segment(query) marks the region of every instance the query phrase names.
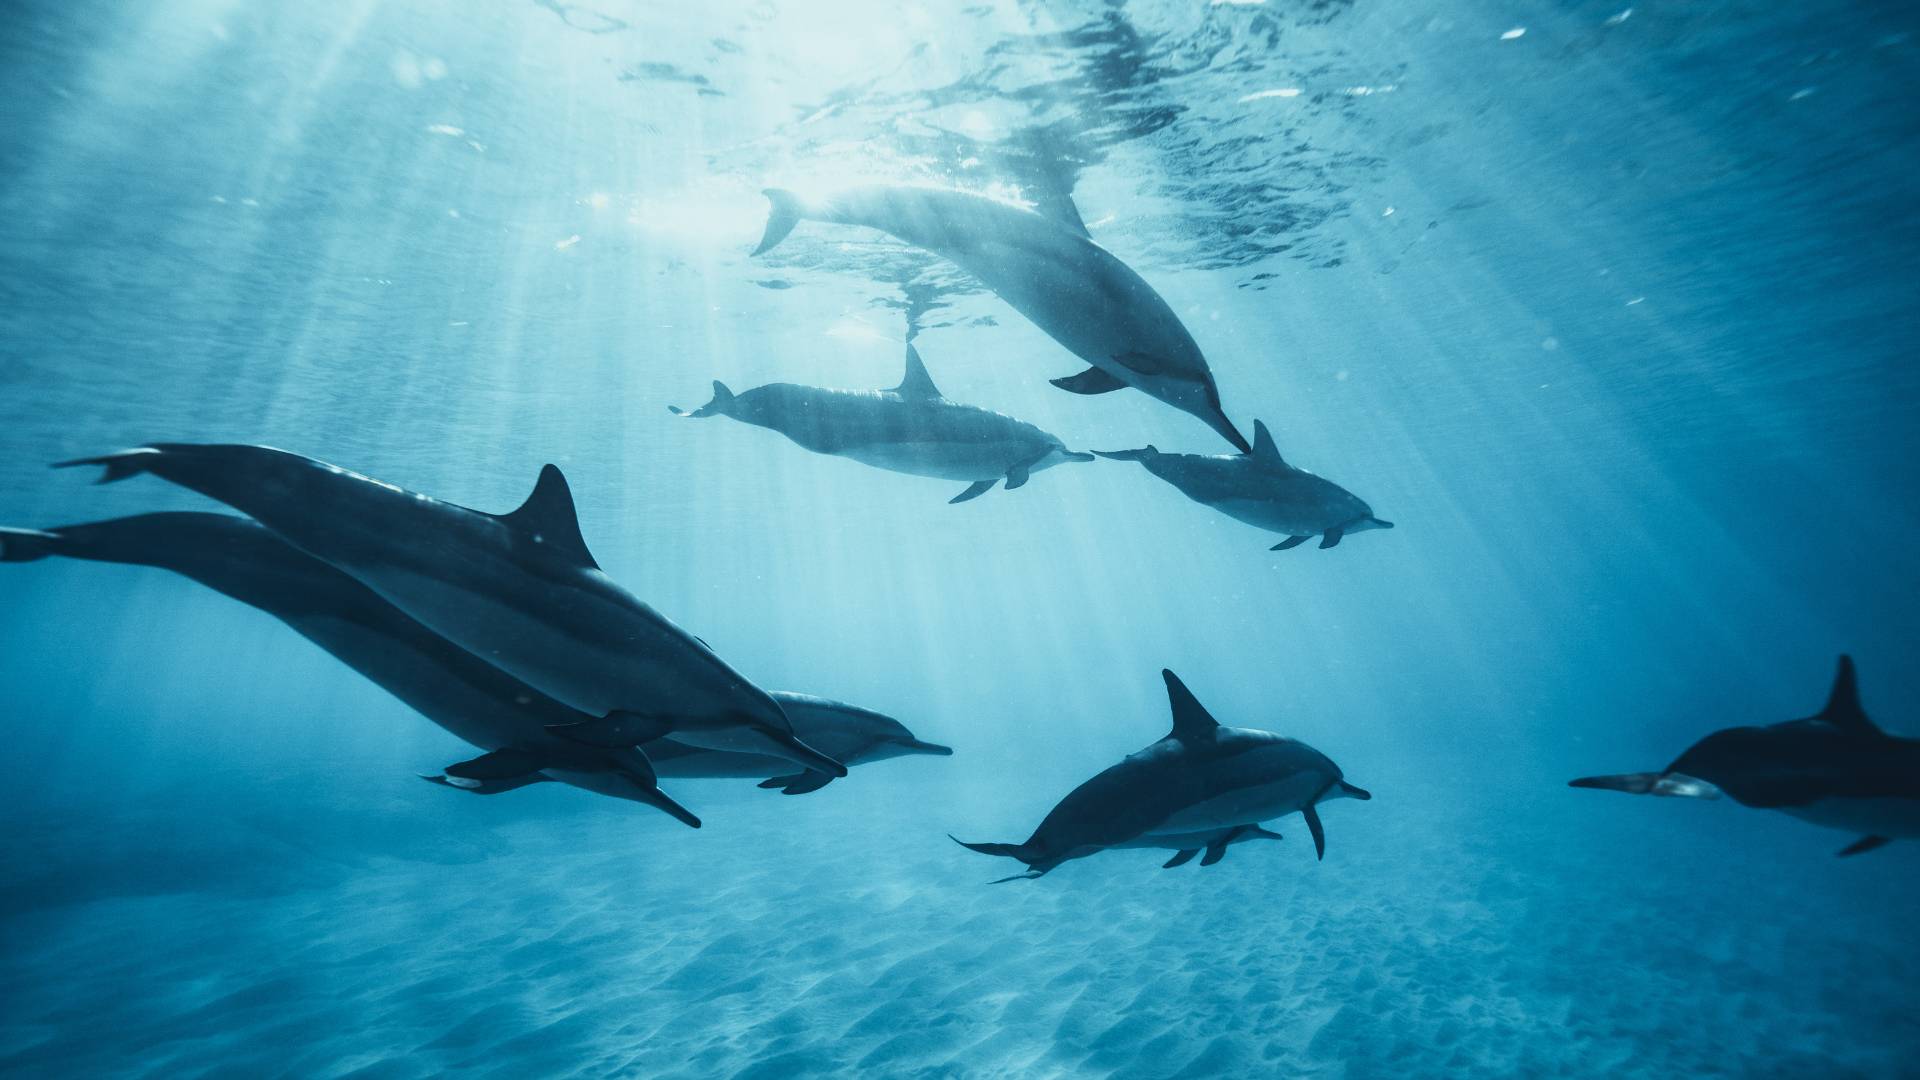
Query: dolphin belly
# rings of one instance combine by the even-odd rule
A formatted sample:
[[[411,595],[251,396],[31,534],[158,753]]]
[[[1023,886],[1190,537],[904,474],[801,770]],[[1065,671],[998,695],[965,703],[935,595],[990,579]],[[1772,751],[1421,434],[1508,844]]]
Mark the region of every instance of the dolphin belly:
[[[1146,830],[1147,834],[1162,835],[1223,829],[1243,824],[1261,822],[1303,810],[1325,791],[1330,779],[1315,773],[1295,773],[1278,779],[1223,791],[1174,811],[1161,822]]]
[[[1292,535],[1314,535],[1340,524],[1345,520],[1324,509],[1290,500],[1246,498],[1229,498],[1209,502],[1214,508],[1240,521],[1270,531]]]
[[[966,443],[930,441],[903,441],[849,446],[838,450],[837,454],[867,465],[902,473],[963,482],[998,479],[1004,477],[1013,465],[1041,453],[1044,449],[1020,447],[1009,441]]]
[[[1838,797],[1823,798],[1805,806],[1779,807],[1784,813],[1818,825],[1862,834],[1899,838],[1920,838],[1920,800],[1885,796],[1868,798]]]

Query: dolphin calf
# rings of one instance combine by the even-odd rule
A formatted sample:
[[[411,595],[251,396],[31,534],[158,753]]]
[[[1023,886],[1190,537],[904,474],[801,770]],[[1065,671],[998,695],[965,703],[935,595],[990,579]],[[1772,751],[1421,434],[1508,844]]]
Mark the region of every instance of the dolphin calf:
[[[1316,534],[1322,537],[1319,548],[1334,548],[1347,533],[1394,527],[1393,523],[1376,518],[1368,504],[1334,483],[1285,463],[1265,424],[1256,420],[1254,447],[1244,455],[1200,455],[1163,453],[1150,445],[1138,450],[1095,452],[1104,457],[1138,462],[1190,498],[1257,527],[1288,535],[1269,550],[1279,551],[1295,547]]]
[[[967,482],[970,486],[949,501],[955,504],[981,496],[1004,477],[1008,491],[1024,485],[1032,473],[1067,461],[1094,461],[1093,455],[1068,451],[1059,439],[1034,426],[993,411],[948,400],[937,390],[916,350],[908,344],[904,379],[895,389],[883,391],[842,390],[784,383],[768,384],[736,394],[715,380],[713,400],[692,412],[669,406],[673,414],[693,418],[721,415],[780,432],[799,445],[814,452],[845,457],[891,471]]]
[[[1325,755],[1303,743],[1265,731],[1221,726],[1170,670],[1163,670],[1174,720],[1170,734],[1083,783],[1056,805],[1025,843],[958,843],[977,852],[1015,858],[1028,865],[1028,872],[1001,881],[1042,876],[1064,862],[1116,846],[1187,846],[1203,835],[1213,862],[1215,844],[1224,855],[1222,833],[1300,811],[1313,835],[1317,857],[1324,857],[1325,835],[1316,805],[1335,798],[1371,799],[1370,793],[1345,782],[1341,770]]]
[[[915,186],[873,186],[850,189],[820,201],[808,201],[785,189],[766,189],[772,210],[756,256],[778,245],[802,219],[875,228],[955,262],[1091,367],[1053,384],[1070,392],[1089,395],[1133,387],[1197,417],[1243,452],[1251,449],[1223,412],[1216,383],[1201,350],[1166,301],[1136,272],[1091,239],[1075,210],[1047,216],[1019,205],[961,191]]]
[[[1176,853],[1161,866],[1169,869],[1183,865],[1205,850],[1199,865],[1209,866],[1221,861],[1230,845],[1259,839],[1282,840],[1282,835],[1255,824],[1248,824],[1220,830],[1170,834],[1148,834],[1111,846],[1115,848],[1144,848],[1173,849]]]
[[[431,780],[489,795],[549,779],[654,806],[695,828],[700,819],[658,789],[655,772],[644,755],[629,749],[592,747],[553,735],[550,727],[591,720],[444,639],[350,577],[288,545],[256,522],[228,514],[170,511],[41,530],[0,529],[0,562],[29,562],[52,556],[168,569],[272,615],[449,732],[490,753],[449,767]]]
[[[1758,727],[1733,727],[1703,737],[1660,772],[1585,777],[1571,781],[1570,786],[1658,796],[1717,798],[1722,792],[1744,806],[1775,810],[1826,827],[1861,835],[1837,854],[1847,856],[1873,850],[1897,838],[1920,838],[1920,740],[1887,735],[1869,720],[1860,703],[1854,664],[1843,654],[1826,706],[1815,716]]]
[[[897,720],[875,711],[818,696],[786,691],[771,691],[771,696],[781,704],[797,735],[810,746],[849,767],[910,755],[951,756],[952,748],[922,740]],[[704,749],[662,740],[644,745],[661,776],[678,778],[733,777],[764,780],[757,786],[796,795],[819,790],[834,778],[818,771],[792,772],[792,762],[766,755]]]
[[[664,736],[693,746],[768,754],[832,776],[845,776],[845,767],[799,741],[777,702],[725,663],[715,652],[602,574],[584,543],[566,480],[549,464],[523,506],[498,516],[435,500],[313,459],[262,446],[160,443],[60,464],[103,466],[102,484],[149,472],[239,509],[294,546],[351,576],[445,638],[594,720],[554,728],[556,734],[597,747],[628,748]]]

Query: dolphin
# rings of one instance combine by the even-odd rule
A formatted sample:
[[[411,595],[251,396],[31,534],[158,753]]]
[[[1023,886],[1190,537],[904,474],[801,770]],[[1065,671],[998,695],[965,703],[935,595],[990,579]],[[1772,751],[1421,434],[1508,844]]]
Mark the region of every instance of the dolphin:
[[[1332,482],[1285,463],[1265,424],[1256,420],[1254,447],[1244,455],[1200,455],[1163,453],[1151,445],[1137,450],[1096,452],[1101,457],[1138,462],[1189,497],[1244,522],[1288,536],[1269,550],[1279,551],[1298,546],[1314,535],[1323,536],[1319,548],[1334,548],[1347,533],[1392,528],[1394,523],[1376,518],[1367,503]]]
[[[1897,838],[1920,838],[1920,740],[1887,735],[1869,720],[1860,703],[1852,658],[1842,654],[1826,706],[1815,716],[1758,727],[1737,727],[1719,730],[1697,741],[1662,771],[1587,777],[1570,781],[1570,786],[1621,791],[1631,794],[1712,799],[1724,793],[1743,806],[1776,810],[1821,826],[1860,834],[1860,838],[1837,853],[1843,857],[1873,850]]]
[[[816,772],[791,776],[792,763],[778,757],[695,748],[663,739],[644,744],[637,760],[625,750],[593,747],[555,736],[554,729],[593,721],[442,638],[350,577],[290,546],[254,521],[230,515],[199,512],[162,512],[43,530],[0,528],[0,562],[32,562],[52,556],[168,569],[273,616],[449,732],[487,751],[503,751],[548,763],[522,776],[472,775],[499,771],[462,762],[427,780],[480,794],[494,794],[548,779],[657,806],[696,828],[699,820],[659,791],[652,776],[773,778],[792,795],[818,789],[832,778]],[[951,748],[921,740],[897,720],[868,709],[807,694],[772,690],[802,739],[845,764],[864,764],[911,754],[951,756]]]
[[[430,498],[310,458],[261,446],[159,443],[60,464],[103,466],[102,484],[148,472],[223,502],[251,516],[288,543],[346,573],[448,640],[594,720],[553,729],[558,735],[595,746],[626,749],[663,736],[689,745],[766,754],[835,776],[845,776],[845,767],[798,740],[779,705],[701,642],[612,581],[596,564],[582,539],[569,487],[557,466],[546,465],[525,504],[508,514],[488,514]]]
[[[778,245],[802,219],[874,228],[953,261],[1090,366],[1085,372],[1051,381],[1067,391],[1091,396],[1131,386],[1197,417],[1243,452],[1251,449],[1222,411],[1218,389],[1202,352],[1167,302],[1136,272],[1091,239],[1076,212],[1068,210],[1049,216],[1016,204],[962,191],[916,186],[869,186],[850,189],[815,202],[780,188],[765,189],[772,210],[756,256]]]
[[[1148,834],[1111,846],[1115,848],[1147,848],[1172,849],[1176,852],[1161,867],[1167,869],[1183,865],[1204,850],[1205,854],[1200,863],[1203,867],[1212,865],[1223,859],[1229,845],[1259,839],[1282,840],[1282,836],[1257,824],[1248,824],[1220,830],[1170,834]]]
[[[952,748],[922,740],[896,719],[865,708],[809,694],[771,690],[770,695],[781,704],[797,735],[807,744],[850,767],[910,755],[951,756]],[[703,749],[662,740],[644,745],[661,776],[694,778],[717,777],[764,778],[758,786],[796,796],[818,790],[834,778],[817,770],[794,773],[790,762],[767,755]]]
[[[1265,731],[1221,726],[1170,670],[1162,670],[1174,719],[1170,734],[1081,784],[1052,809],[1029,839],[1022,844],[956,842],[976,852],[1016,858],[1029,866],[1028,872],[1001,881],[1042,876],[1064,862],[1135,841],[1135,846],[1167,846],[1167,840],[1185,850],[1196,834],[1206,835],[1211,849],[1221,833],[1300,811],[1313,835],[1317,857],[1324,858],[1325,836],[1316,805],[1335,798],[1371,799],[1371,794],[1344,781],[1342,771],[1325,755],[1303,743]]]
[[[891,471],[968,482],[970,486],[949,501],[955,504],[981,496],[1004,477],[1008,491],[1023,486],[1032,473],[1067,461],[1094,461],[1093,455],[1068,451],[1060,440],[1037,427],[993,411],[948,400],[937,390],[916,350],[908,344],[904,380],[891,391],[842,390],[784,383],[768,384],[736,394],[715,380],[713,400],[692,412],[669,406],[672,413],[693,419],[722,415],[780,432],[799,445],[814,452],[845,457]]]
[[[479,758],[449,766],[433,781],[489,795],[549,779],[654,806],[695,828],[700,819],[660,790],[647,757],[632,750],[592,747],[553,735],[550,727],[592,720],[449,642],[340,571],[291,547],[256,522],[230,515],[199,512],[165,512],[41,530],[0,529],[0,562],[31,562],[51,556],[157,567],[172,571],[273,616],[454,735],[488,752]]]

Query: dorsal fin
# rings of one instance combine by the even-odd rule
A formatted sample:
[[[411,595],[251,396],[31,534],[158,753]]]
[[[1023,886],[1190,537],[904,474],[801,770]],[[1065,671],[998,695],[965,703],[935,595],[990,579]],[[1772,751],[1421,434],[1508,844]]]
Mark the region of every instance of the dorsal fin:
[[[557,466],[548,463],[543,468],[532,492],[521,506],[508,514],[496,515],[500,520],[565,558],[593,569],[599,569],[586,546],[578,523],[576,510],[567,481]]]
[[[1167,686],[1171,708],[1173,725],[1168,737],[1182,742],[1211,739],[1220,725],[1197,700],[1173,672],[1163,669],[1163,677]]]
[[[1255,438],[1251,455],[1278,464],[1286,464],[1269,431],[1262,421],[1256,420],[1254,424]]]
[[[1090,239],[1090,234],[1069,192],[1058,190],[1047,184],[1037,184],[1024,193],[1031,199],[1037,212],[1078,235]]]
[[[933,398],[943,397],[933,382],[922,360],[913,345],[907,344],[906,349],[904,379],[894,391],[904,397]]]
[[[1859,700],[1855,668],[1850,656],[1842,654],[1839,659],[1838,668],[1828,701],[1817,719],[1843,730],[1858,734],[1879,734],[1879,730],[1866,716]]]

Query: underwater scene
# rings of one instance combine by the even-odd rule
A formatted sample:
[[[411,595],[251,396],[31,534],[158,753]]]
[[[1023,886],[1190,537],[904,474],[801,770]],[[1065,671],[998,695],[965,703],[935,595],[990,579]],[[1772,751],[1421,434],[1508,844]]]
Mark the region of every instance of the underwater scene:
[[[711,0],[343,0],[28,1],[9,5],[0,52],[0,671],[8,765],[0,812],[0,1075],[28,1077],[1920,1077],[1920,369],[1912,362],[1920,217],[1920,10],[1907,3],[1626,0]]]

